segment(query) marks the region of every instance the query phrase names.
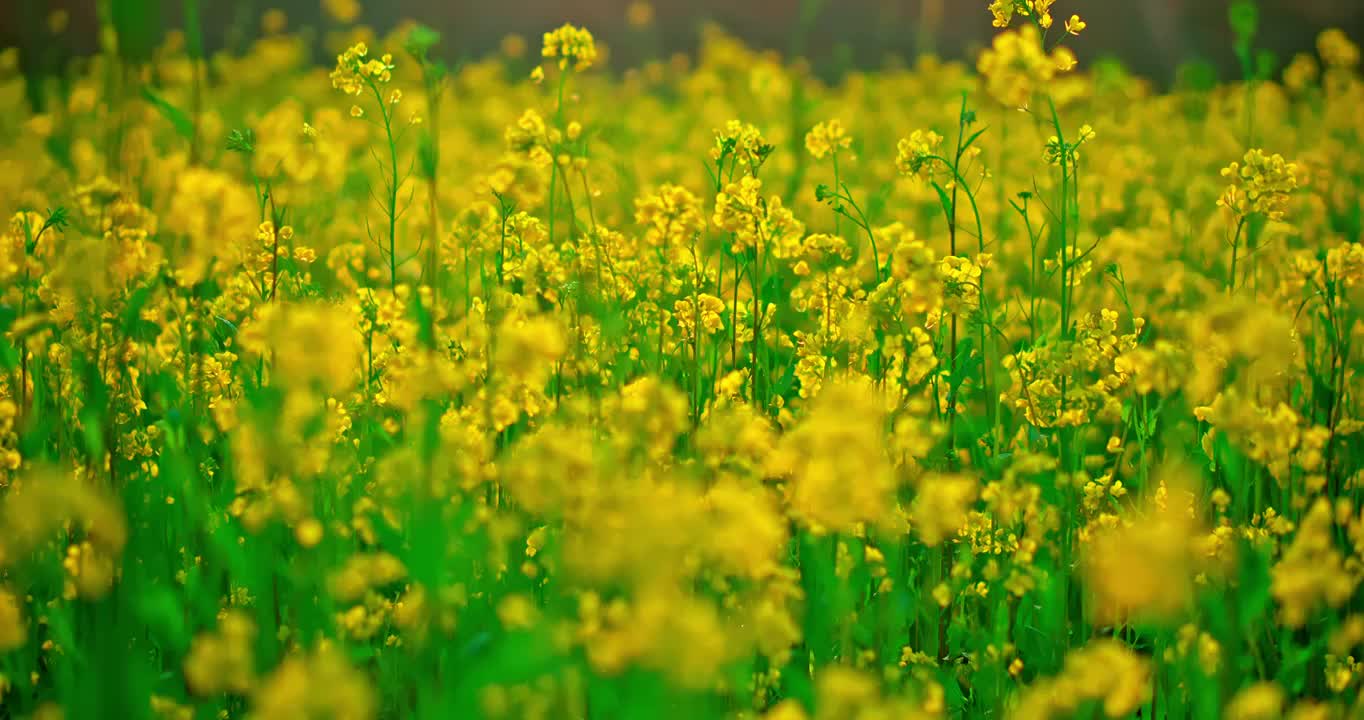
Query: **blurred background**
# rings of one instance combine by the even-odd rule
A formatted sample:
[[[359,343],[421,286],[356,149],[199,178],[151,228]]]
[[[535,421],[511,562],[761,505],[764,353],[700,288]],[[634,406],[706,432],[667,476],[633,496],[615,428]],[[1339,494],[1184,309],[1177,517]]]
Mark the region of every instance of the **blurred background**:
[[[443,33],[442,52],[451,60],[493,53],[508,34],[519,34],[535,49],[541,32],[568,21],[588,27],[611,48],[613,66],[626,67],[647,59],[695,49],[702,24],[714,21],[754,46],[807,56],[822,75],[882,64],[889,57],[911,58],[925,50],[949,58],[970,58],[993,34],[986,0],[652,0],[502,0],[200,0],[207,49],[242,48],[261,32],[261,14],[274,7],[286,13],[290,29],[334,27],[336,12],[358,13],[358,20],[381,33],[403,19],[415,19]],[[1052,10],[1061,19],[1078,12],[1090,25],[1084,35],[1070,43],[1083,61],[1109,55],[1160,85],[1170,82],[1179,64],[1196,59],[1213,65],[1224,79],[1239,76],[1227,19],[1228,0],[1060,0]],[[1285,62],[1295,53],[1312,49],[1316,33],[1329,26],[1342,27],[1357,43],[1364,38],[1364,0],[1259,0],[1261,22],[1256,44]],[[50,42],[42,31],[52,10],[65,10],[70,20],[63,39],[71,53],[89,53],[96,47],[96,0],[0,0],[0,48]],[[183,0],[158,0],[162,27],[179,28]]]

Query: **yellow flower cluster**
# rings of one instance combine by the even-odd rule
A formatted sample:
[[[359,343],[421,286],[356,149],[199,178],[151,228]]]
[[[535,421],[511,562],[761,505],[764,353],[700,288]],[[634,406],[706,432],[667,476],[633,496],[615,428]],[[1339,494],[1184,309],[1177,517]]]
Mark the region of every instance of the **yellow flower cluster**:
[[[931,176],[935,163],[940,162],[936,158],[944,138],[932,131],[914,130],[909,137],[900,139],[897,146],[896,166],[901,174],[916,176]]]
[[[1068,654],[1062,671],[1059,675],[1039,681],[1026,692],[1011,716],[1023,720],[1040,720],[1046,718],[1067,716],[1085,703],[1093,701],[1098,703],[1105,717],[1116,718],[1128,716],[1149,700],[1152,694],[1151,673],[1147,660],[1119,641],[1112,639],[1099,639]]]
[[[831,153],[835,153],[841,149],[847,149],[851,144],[851,137],[847,135],[846,131],[838,119],[833,119],[816,124],[805,136],[805,146],[808,152],[816,159],[821,159]]]
[[[337,56],[336,65],[330,76],[332,87],[352,96],[359,95],[368,87],[388,83],[391,79],[394,68],[391,55],[386,53],[378,58],[369,58],[367,45],[361,41]]]
[[[1035,26],[1025,25],[1018,29],[1005,31],[994,38],[990,47],[982,52],[977,63],[977,69],[982,77],[986,93],[1006,106],[1020,108],[1028,107],[1036,94],[1047,87],[1059,73],[1070,72],[1078,62],[1073,52],[1061,45],[1049,53],[1044,48],[1040,31]]]
[[[1280,154],[1266,155],[1262,149],[1254,148],[1247,151],[1241,162],[1233,162],[1221,170],[1222,177],[1232,180],[1218,200],[1218,205],[1239,218],[1255,214],[1264,216],[1272,220],[1281,220],[1284,215],[1284,208],[1290,195],[1298,186],[1298,164],[1287,162]]]
[[[571,65],[579,72],[590,67],[597,60],[597,50],[594,38],[588,29],[576,27],[571,24],[565,24],[559,28],[544,34],[543,39],[542,56],[546,58],[558,58],[558,66],[563,70]]]

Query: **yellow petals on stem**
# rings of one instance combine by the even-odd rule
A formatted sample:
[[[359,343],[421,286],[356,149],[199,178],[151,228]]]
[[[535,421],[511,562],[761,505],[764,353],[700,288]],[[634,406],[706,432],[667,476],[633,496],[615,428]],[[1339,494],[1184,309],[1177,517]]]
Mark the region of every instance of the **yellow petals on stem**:
[[[587,29],[565,24],[559,28],[544,34],[543,39],[542,56],[546,58],[557,58],[560,69],[566,69],[571,65],[574,70],[581,71],[590,68],[597,58],[598,52],[593,36]]]
[[[1262,215],[1271,220],[1282,220],[1289,197],[1298,187],[1298,165],[1287,161],[1279,154],[1267,155],[1261,148],[1248,149],[1241,162],[1233,162],[1221,170],[1221,176],[1231,181],[1218,200],[1217,205],[1236,217],[1241,218],[1251,215]]]
[[[847,135],[840,121],[836,119],[816,124],[805,136],[805,147],[814,159],[821,159],[832,152],[848,148],[851,143],[851,137]]]

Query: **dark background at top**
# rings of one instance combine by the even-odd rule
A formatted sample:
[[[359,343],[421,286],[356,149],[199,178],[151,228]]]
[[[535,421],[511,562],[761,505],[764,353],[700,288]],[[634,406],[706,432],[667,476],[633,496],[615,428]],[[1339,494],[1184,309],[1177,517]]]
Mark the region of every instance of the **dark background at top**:
[[[630,27],[625,20],[629,0],[368,0],[360,20],[382,32],[403,18],[415,19],[438,29],[444,36],[441,52],[450,58],[478,56],[495,51],[506,33],[520,33],[535,50],[540,33],[567,21],[586,26],[612,48],[614,64],[624,67],[652,55],[694,50],[702,22],[713,20],[754,46],[791,52],[801,0],[655,0],[653,27],[642,31]],[[805,38],[803,52],[824,74],[848,67],[876,67],[889,55],[912,57],[920,50],[933,49],[946,58],[968,58],[994,34],[984,0],[827,0]],[[1197,58],[1215,64],[1224,78],[1238,76],[1227,20],[1227,0],[1058,0],[1053,10],[1059,24],[1074,11],[1086,19],[1090,28],[1071,44],[1083,60],[1109,54],[1118,57],[1132,70],[1165,85],[1181,62]],[[1261,28],[1255,45],[1273,51],[1283,63],[1296,52],[1312,50],[1316,33],[1329,26],[1342,27],[1357,43],[1364,39],[1364,0],[1260,0]],[[259,32],[261,12],[274,6],[288,13],[290,29],[323,24],[319,0],[201,0],[206,44],[212,49],[243,42]],[[70,31],[62,40],[71,52],[88,53],[95,47],[95,0],[0,0],[0,47],[34,45],[34,33],[24,31],[59,7],[70,12]],[[162,0],[164,27],[179,27],[181,0]],[[939,7],[941,20],[925,23],[926,15]]]

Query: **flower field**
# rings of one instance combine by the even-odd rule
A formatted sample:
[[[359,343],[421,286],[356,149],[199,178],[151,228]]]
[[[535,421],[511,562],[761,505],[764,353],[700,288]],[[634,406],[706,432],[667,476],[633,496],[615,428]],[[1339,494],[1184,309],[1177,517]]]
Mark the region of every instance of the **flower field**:
[[[273,10],[246,54],[205,53],[191,0],[184,26],[153,40],[138,24],[139,0],[102,1],[102,49],[42,78],[25,71],[15,49],[0,54],[0,718],[337,718],[901,720],[921,717],[1344,719],[1364,710],[1364,347],[1364,87],[1357,39],[1324,27],[1313,51],[1277,62],[1257,49],[1255,4],[1230,3],[1243,77],[1219,81],[1191,66],[1168,89],[1069,48],[1087,25],[1063,2],[1021,0],[952,4],[998,34],[969,64],[924,57],[827,80],[801,59],[751,49],[718,28],[705,29],[699,52],[617,70],[590,30],[567,24],[530,43],[511,36],[499,55],[447,66],[437,33],[411,22],[384,36],[352,23],[354,3],[332,0],[328,32],[296,32]]]

